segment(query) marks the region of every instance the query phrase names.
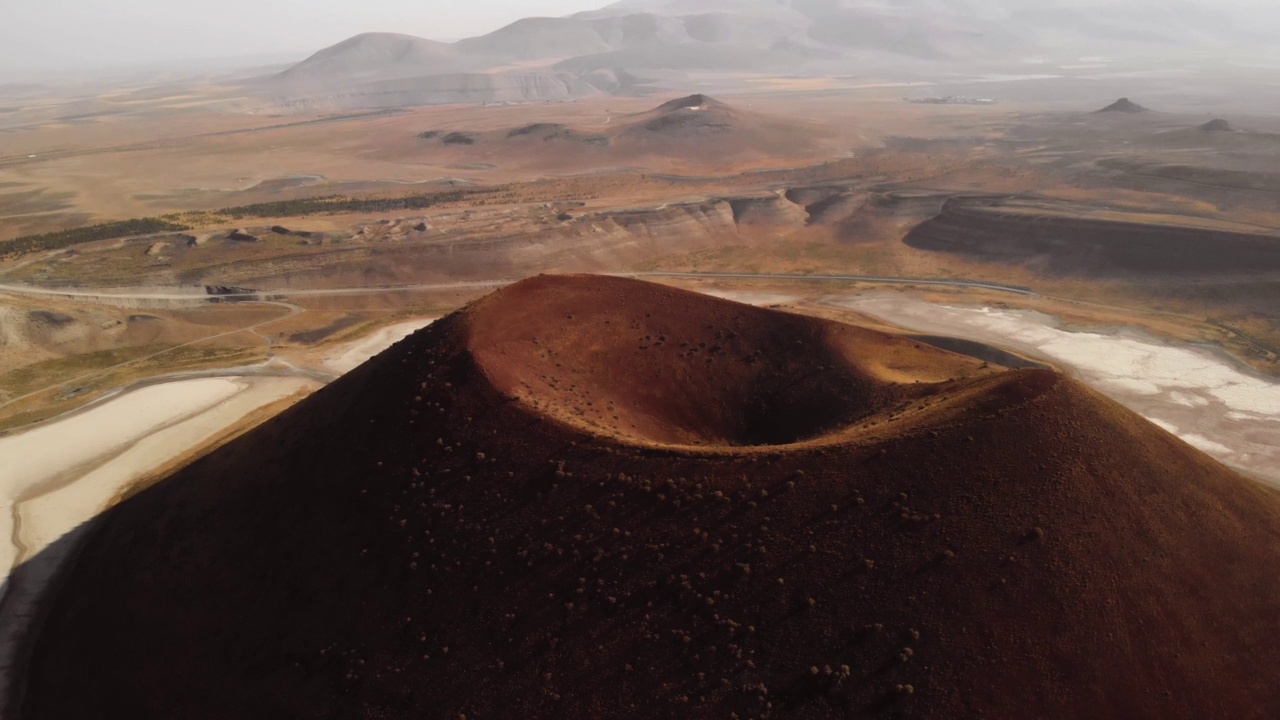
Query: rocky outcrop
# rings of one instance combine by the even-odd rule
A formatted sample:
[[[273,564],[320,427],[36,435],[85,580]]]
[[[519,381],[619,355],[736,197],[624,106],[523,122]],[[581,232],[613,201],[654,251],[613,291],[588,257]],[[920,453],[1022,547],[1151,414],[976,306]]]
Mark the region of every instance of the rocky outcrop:
[[[243,295],[250,295],[256,293],[254,289],[233,286],[212,285],[204,287],[207,295],[214,296]]]
[[[736,217],[730,203],[725,200],[704,203],[672,205],[663,208],[605,213],[595,216],[602,223],[614,226],[631,234],[654,237],[661,236],[677,237],[692,235],[731,233],[736,232]]]
[[[868,199],[866,194],[835,186],[816,186],[810,187],[793,188],[786,191],[785,196],[791,202],[802,207],[808,216],[808,223],[812,225],[831,225],[847,219],[867,204]]]
[[[441,142],[446,145],[471,145],[475,143],[475,135],[464,132],[452,132],[442,137]]]
[[[727,198],[727,201],[732,209],[735,222],[740,226],[762,225],[785,226],[803,226],[808,220],[808,215],[803,208],[789,201],[782,194],[770,193],[765,195],[746,197]]]

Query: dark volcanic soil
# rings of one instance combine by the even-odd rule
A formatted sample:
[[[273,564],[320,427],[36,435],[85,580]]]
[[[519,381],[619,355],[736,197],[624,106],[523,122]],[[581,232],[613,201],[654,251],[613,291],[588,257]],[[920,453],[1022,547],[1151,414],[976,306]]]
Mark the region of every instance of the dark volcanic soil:
[[[1000,262],[1032,262],[1048,274],[1099,277],[1132,276],[1246,275],[1280,272],[1280,237],[1194,227],[1088,218],[1002,206],[1000,201],[982,202],[949,200],[942,213],[910,230],[903,242],[918,249],[961,254],[977,259]]]
[[[1138,417],[1062,376],[1039,370],[1004,371],[904,339],[621,279],[541,276],[509,287],[416,334],[274,420],[109,511],[62,586],[28,665],[25,718],[733,718],[1272,718],[1280,716],[1280,510],[1275,498]]]

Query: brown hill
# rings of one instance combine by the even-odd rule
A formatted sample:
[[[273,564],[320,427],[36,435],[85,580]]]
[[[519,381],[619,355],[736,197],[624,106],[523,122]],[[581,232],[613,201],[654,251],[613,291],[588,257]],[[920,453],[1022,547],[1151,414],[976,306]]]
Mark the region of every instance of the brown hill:
[[[500,130],[481,132],[454,128],[430,130],[418,135],[436,159],[441,146],[454,146],[457,163],[485,162],[505,166],[517,164],[527,167],[566,169],[641,164],[658,158],[663,170],[670,170],[672,164],[729,167],[766,158],[791,162],[801,158],[829,158],[831,129],[785,117],[744,111],[705,95],[697,94],[668,101],[650,111],[612,118],[609,124],[578,127],[557,123],[541,122]]]
[[[654,109],[623,119],[615,131],[613,143],[619,153],[690,159],[701,162],[715,162],[726,165],[733,161],[763,158],[793,158],[807,156],[829,156],[830,148],[823,146],[831,141],[831,129],[793,117],[760,113],[742,109],[703,94],[695,94],[665,102]]]
[[[451,45],[413,36],[393,33],[364,33],[323,49],[281,73],[281,77],[289,79],[314,78],[328,82],[341,77],[368,75],[392,75],[442,73],[453,71],[461,65],[457,52]]]
[[[638,137],[658,135],[670,138],[684,138],[709,134],[730,133],[744,125],[745,116],[726,104],[702,94],[694,94],[664,103],[655,109],[632,120],[623,135]]]
[[[273,421],[107,512],[53,599],[26,669],[25,718],[328,717],[541,718],[837,717],[1006,718],[1273,718],[1280,712],[1280,509],[1275,498],[1140,418],[1067,378],[1041,370],[1004,371],[896,336],[611,277],[536,277],[500,291],[414,335]]]
[[[1274,157],[1280,147],[1280,133],[1243,130],[1222,119],[1215,119],[1197,126],[1176,128],[1150,134],[1145,137],[1135,139],[1135,143],[1159,150],[1210,150],[1221,152],[1239,153],[1241,157],[1250,157],[1259,162],[1263,157]],[[1153,165],[1157,173],[1172,171],[1184,175],[1198,182],[1213,183],[1222,179],[1213,176],[1223,171],[1203,164]],[[1247,186],[1250,175],[1255,183],[1267,173],[1237,173],[1236,184],[1244,180]]]

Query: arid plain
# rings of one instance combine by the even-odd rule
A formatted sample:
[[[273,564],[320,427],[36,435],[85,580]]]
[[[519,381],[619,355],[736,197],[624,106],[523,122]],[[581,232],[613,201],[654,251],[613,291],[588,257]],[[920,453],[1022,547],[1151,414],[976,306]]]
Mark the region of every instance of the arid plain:
[[[1,423],[10,430],[155,372],[260,362],[270,356],[288,357],[411,315],[435,315],[485,291],[484,284],[554,271],[725,273],[720,285],[774,283],[800,299],[850,287],[747,275],[851,275],[893,279],[958,280],[1035,290],[1036,295],[996,293],[1004,304],[1068,302],[1080,322],[1135,324],[1174,340],[1214,342],[1259,373],[1274,374],[1279,345],[1276,177],[1270,170],[1280,149],[1280,119],[1189,110],[1194,87],[1168,96],[1166,79],[1059,84],[1062,97],[981,105],[906,104],[903,83],[735,78],[736,94],[681,96],[674,92],[537,104],[443,106],[326,114],[286,113],[214,87],[147,88],[68,98],[53,92],[13,99],[0,121],[0,241],[116,220],[157,216],[190,229],[8,255],[0,267],[0,285],[6,285]],[[1145,84],[1172,107],[1139,112],[1095,113],[1127,88],[1137,101]],[[1014,79],[947,89],[1027,96],[1037,81]],[[955,287],[974,302],[988,302],[993,289]],[[128,295],[101,302],[66,291]],[[310,201],[334,196],[361,201],[342,205]]]

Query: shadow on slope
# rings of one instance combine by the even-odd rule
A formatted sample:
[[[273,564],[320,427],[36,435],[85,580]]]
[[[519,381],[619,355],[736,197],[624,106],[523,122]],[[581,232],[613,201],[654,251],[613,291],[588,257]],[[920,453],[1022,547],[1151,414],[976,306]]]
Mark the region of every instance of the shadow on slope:
[[[1063,208],[1043,207],[1010,199],[980,200],[956,199],[948,201],[939,215],[916,226],[903,238],[906,244],[916,249],[952,253],[992,262],[1036,263],[1054,275],[1125,276],[1156,276],[1172,274],[1181,276],[1244,275],[1280,272],[1280,236],[1189,224],[1196,218],[1187,218],[1188,225],[1105,216],[1086,217]]]

